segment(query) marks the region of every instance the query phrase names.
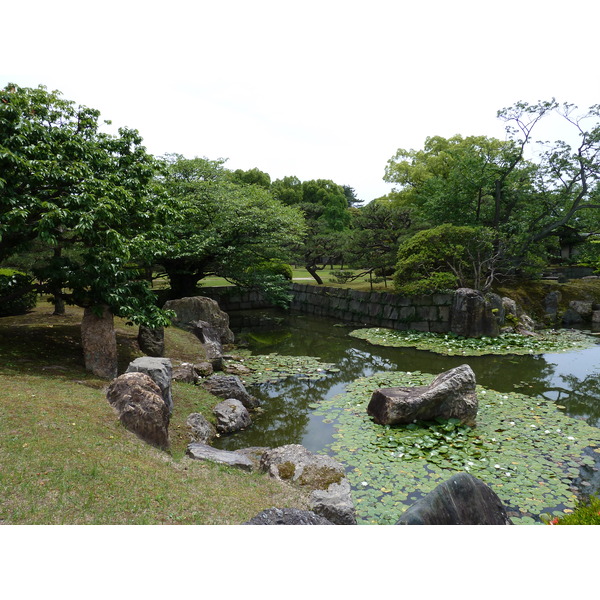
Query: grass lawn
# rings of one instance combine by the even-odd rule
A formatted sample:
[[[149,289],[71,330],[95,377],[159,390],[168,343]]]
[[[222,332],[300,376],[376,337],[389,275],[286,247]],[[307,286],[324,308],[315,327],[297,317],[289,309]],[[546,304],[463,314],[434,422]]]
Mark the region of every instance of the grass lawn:
[[[85,372],[79,340],[80,309],[69,307],[65,317],[51,316],[52,307],[42,302],[28,315],[0,318],[0,440],[0,524],[240,524],[270,506],[306,508],[304,493],[256,473],[252,474],[184,457],[188,440],[185,422],[190,412],[202,412],[210,419],[212,407],[220,400],[194,386],[175,383],[173,387],[174,411],[170,426],[171,452],[167,453],[154,449],[140,440],[121,425],[105,397],[106,381]],[[194,338],[179,330],[168,328],[166,339],[167,354],[174,359],[188,360],[196,358],[203,349]],[[116,320],[121,371],[139,354],[135,339],[138,330]]]

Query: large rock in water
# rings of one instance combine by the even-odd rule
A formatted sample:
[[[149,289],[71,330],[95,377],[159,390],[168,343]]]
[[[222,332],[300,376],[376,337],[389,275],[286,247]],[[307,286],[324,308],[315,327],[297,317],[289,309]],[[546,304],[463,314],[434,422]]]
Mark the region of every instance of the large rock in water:
[[[396,524],[402,525],[508,525],[512,523],[501,500],[486,484],[469,474],[463,472],[455,475],[445,482],[439,485],[426,496],[408,508]]]
[[[157,447],[165,449],[169,446],[168,431],[170,412],[162,396],[160,388],[146,373],[132,372],[121,375],[112,381],[107,390],[107,400],[115,410],[124,426],[145,441]]]
[[[101,378],[111,380],[117,376],[118,366],[116,335],[114,327],[114,318],[108,307],[103,306],[99,315],[91,308],[85,308],[81,326],[81,334],[85,365],[86,370]]]
[[[489,337],[495,337],[499,335],[499,321],[494,311],[503,305],[500,297],[489,293],[487,297],[480,291],[468,288],[459,288],[455,293],[451,309],[450,328],[451,332],[457,335],[470,338]]]
[[[139,372],[147,374],[159,387],[163,398],[169,409],[172,414],[173,406],[172,393],[171,389],[172,377],[172,365],[171,360],[167,358],[149,357],[146,356],[137,358],[128,365],[126,372]]]
[[[221,310],[217,302],[210,298],[199,296],[196,296],[167,301],[164,306],[164,310],[173,310],[176,314],[172,321],[174,325],[187,330],[193,332],[195,326],[194,323],[198,321],[204,321],[217,330],[221,344],[232,344],[234,341],[234,335],[229,326],[229,316],[225,312]]]
[[[383,388],[374,391],[367,409],[367,413],[374,418],[375,422],[383,425],[404,424],[412,423],[416,420],[429,421],[437,418],[448,419],[452,418],[459,419],[463,424],[474,425],[478,408],[478,401],[475,389],[476,385],[475,376],[470,366],[465,364],[440,374],[427,386]]]

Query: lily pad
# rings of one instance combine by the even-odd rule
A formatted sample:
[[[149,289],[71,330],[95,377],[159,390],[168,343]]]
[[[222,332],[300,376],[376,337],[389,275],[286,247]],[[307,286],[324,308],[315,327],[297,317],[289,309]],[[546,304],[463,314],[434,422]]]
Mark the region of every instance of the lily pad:
[[[451,333],[445,334],[411,331],[400,331],[382,328],[367,328],[352,331],[349,335],[356,338],[365,340],[374,345],[397,347],[411,347],[445,355],[475,356],[484,355],[520,355],[564,352],[591,347],[597,344],[597,339],[577,331],[565,330],[556,331],[550,330],[539,332],[532,336],[528,336],[512,333],[501,334],[497,337],[465,338]]]
[[[390,372],[359,379],[348,386],[345,393],[322,401],[316,413],[333,419],[338,435],[329,447],[330,453],[346,464],[353,490],[361,490],[362,502],[357,508],[359,523],[373,522],[373,507],[380,503],[385,490],[397,502],[375,518],[378,524],[394,524],[413,501],[458,471],[468,472],[485,482],[496,492],[511,513],[521,515],[512,520],[519,523],[542,522],[541,515],[576,508],[576,496],[571,489],[578,477],[585,448],[600,443],[600,430],[567,416],[556,408],[553,403],[516,393],[500,393],[477,386],[479,397],[485,397],[485,403],[480,403],[476,427],[467,427],[454,422],[420,422],[403,426],[383,426],[376,424],[368,417],[366,410],[372,391],[378,387],[412,386],[431,381],[434,376],[421,373]],[[368,506],[369,514],[362,512]]]

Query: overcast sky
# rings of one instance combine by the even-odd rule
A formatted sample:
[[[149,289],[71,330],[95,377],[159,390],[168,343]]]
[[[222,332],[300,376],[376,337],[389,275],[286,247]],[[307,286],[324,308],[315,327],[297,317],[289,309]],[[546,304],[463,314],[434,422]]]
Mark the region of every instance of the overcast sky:
[[[498,110],[520,100],[531,102],[554,97],[585,108],[600,101],[597,28],[599,12],[596,0],[571,0],[567,3],[528,0],[495,2],[459,0],[377,1],[196,0],[142,1],[33,0],[7,3],[1,9],[0,85],[43,86],[62,91],[65,98],[98,109],[117,126],[138,128],[149,151],[157,155],[173,152],[190,157],[227,158],[229,169],[258,167],[275,179],[294,174],[302,180],[323,178],[354,187],[359,198],[367,201],[387,193],[392,187],[382,181],[387,160],[400,148],[421,148],[427,135],[487,135],[504,138],[503,124],[495,117]]]

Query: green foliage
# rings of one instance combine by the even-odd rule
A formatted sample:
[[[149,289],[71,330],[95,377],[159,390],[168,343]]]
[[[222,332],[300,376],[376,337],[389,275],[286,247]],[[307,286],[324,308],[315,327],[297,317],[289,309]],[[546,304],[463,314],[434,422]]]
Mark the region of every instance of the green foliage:
[[[484,355],[519,355],[561,352],[582,348],[593,347],[597,343],[594,337],[575,331],[555,330],[539,332],[534,336],[529,336],[513,333],[504,333],[496,337],[466,338],[450,333],[444,334],[427,332],[407,331],[400,331],[381,328],[369,328],[351,331],[350,336],[365,340],[375,345],[395,347],[412,347],[445,355],[477,356]]]
[[[258,268],[269,261],[286,259],[291,246],[300,242],[305,230],[303,217],[297,208],[285,205],[274,198],[268,190],[258,185],[233,183],[221,160],[214,161],[204,158],[187,159],[177,154],[166,158],[168,172],[160,183],[176,207],[176,216],[163,231],[164,238],[168,243],[157,259],[169,276],[172,292],[175,297],[193,295],[198,281],[209,275],[221,276],[244,287],[256,287],[266,294],[276,292],[281,297],[286,278],[272,270],[268,272]]]
[[[36,292],[32,289],[33,283],[32,277],[20,272],[9,269],[0,269],[0,316],[15,315],[24,313],[36,306],[37,296]]]
[[[99,112],[63,99],[59,91],[48,92],[45,87],[22,88],[10,83],[0,94],[0,260],[36,248],[41,251],[32,269],[44,290],[54,295],[61,295],[69,302],[85,306],[108,305],[112,312],[126,316],[137,322],[165,324],[168,320],[154,305],[154,298],[141,277],[141,267],[151,263],[161,239],[156,230],[169,212],[154,188],[154,177],[159,165],[141,144],[142,140],[137,131],[121,127],[117,136],[100,131]]]
[[[484,228],[460,227],[447,224],[419,232],[401,244],[398,250],[398,261],[394,278],[397,291],[406,295],[429,293],[462,287],[486,290],[490,287],[494,279],[496,262],[498,255],[494,250],[493,232]]]
[[[545,522],[554,525],[600,525],[600,499],[596,496],[592,496],[580,502],[572,513],[559,517],[555,516],[553,519],[550,515],[545,515]]]

